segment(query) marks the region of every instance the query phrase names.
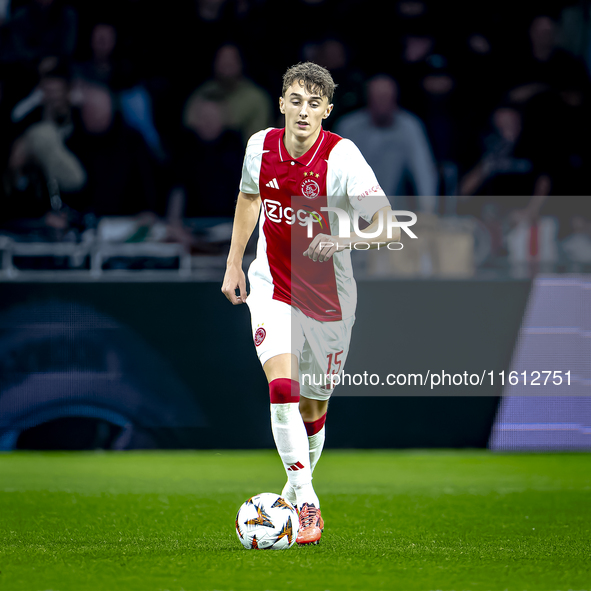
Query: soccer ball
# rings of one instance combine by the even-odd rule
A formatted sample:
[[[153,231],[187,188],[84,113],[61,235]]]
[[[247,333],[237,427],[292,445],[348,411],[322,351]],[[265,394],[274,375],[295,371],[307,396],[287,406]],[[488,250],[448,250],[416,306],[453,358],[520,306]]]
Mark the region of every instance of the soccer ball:
[[[286,549],[291,547],[295,544],[299,526],[299,519],[295,508],[279,495],[272,493],[262,493],[247,500],[240,508],[237,515],[235,525],[238,538],[246,549]]]

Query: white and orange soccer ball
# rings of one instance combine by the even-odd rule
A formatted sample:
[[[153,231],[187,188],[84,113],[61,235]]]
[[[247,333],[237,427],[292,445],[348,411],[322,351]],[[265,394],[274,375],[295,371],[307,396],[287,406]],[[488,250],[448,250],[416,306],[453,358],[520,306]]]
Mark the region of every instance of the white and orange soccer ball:
[[[298,515],[294,507],[279,495],[272,493],[262,493],[247,500],[240,508],[237,515],[235,525],[237,535],[243,546],[247,549],[288,549],[295,544],[299,526]]]

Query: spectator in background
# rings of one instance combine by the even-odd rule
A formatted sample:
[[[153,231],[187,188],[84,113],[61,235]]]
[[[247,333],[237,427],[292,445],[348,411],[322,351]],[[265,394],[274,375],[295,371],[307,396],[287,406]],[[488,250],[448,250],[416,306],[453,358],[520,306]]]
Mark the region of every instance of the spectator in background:
[[[424,123],[432,146],[435,159],[438,165],[440,182],[439,193],[446,195],[453,195],[457,194],[458,162],[462,159],[464,147],[466,143],[464,119],[464,104],[461,100],[461,91],[456,73],[452,70],[446,57],[439,54],[435,54],[426,59],[428,68],[420,81],[421,97],[416,101],[413,111]]]
[[[171,223],[179,223],[181,218],[210,217],[229,217],[233,216],[243,157],[243,148],[241,139],[237,132],[226,129],[224,118],[224,108],[220,103],[203,99],[192,100],[185,119],[186,130],[175,158],[175,175],[177,182],[177,188],[171,195],[172,200],[169,204],[169,213],[172,217]]]
[[[582,197],[576,198],[575,207],[569,207],[569,210],[575,211],[578,204],[578,213],[575,213],[568,221],[566,228],[566,237],[561,241],[562,252],[566,259],[570,263],[591,265],[591,222],[587,213],[589,209],[582,201],[589,198]],[[570,199],[575,201],[575,198]]]
[[[584,95],[588,92],[589,78],[583,62],[557,46],[557,23],[551,14],[538,13],[531,19],[529,29],[529,46],[524,54],[515,58],[508,95],[509,100],[521,105],[525,132],[520,153],[528,155],[537,170],[538,174],[530,194],[537,195],[548,195],[549,191],[543,187],[549,186],[548,171],[552,173],[553,195],[568,194],[580,194],[585,192],[584,161],[587,153],[585,133],[588,119],[583,108]],[[544,210],[554,216],[565,206],[555,197],[545,199]],[[520,195],[527,193],[514,193]]]
[[[527,43],[522,49],[506,60],[504,77],[506,94],[503,102],[520,106],[521,116],[521,125],[526,126],[526,138],[534,151],[541,156],[554,154],[561,134],[558,112],[561,106],[559,94],[565,78],[569,79],[575,86],[582,87],[587,83],[587,76],[584,65],[572,55],[556,46],[556,23],[552,15],[544,13],[538,13],[529,20],[527,32]]]
[[[338,86],[338,99],[335,103],[330,117],[322,125],[327,129],[332,129],[334,122],[347,113],[363,106],[363,91],[364,77],[361,71],[351,65],[348,49],[341,40],[334,38],[328,38],[319,45],[311,60],[328,69]]]
[[[65,146],[56,124],[52,121],[43,121],[34,124],[21,136],[14,141],[11,149],[7,167],[3,175],[0,196],[0,208],[3,226],[15,232],[30,229],[29,219],[37,229],[44,227],[63,230],[69,225],[65,212],[60,212],[61,204],[60,193],[64,191],[74,191],[82,188],[86,180],[86,174],[80,162]]]
[[[462,178],[457,213],[461,215],[471,215],[481,219],[489,232],[492,257],[508,255],[510,263],[518,268],[527,264],[535,264],[542,258],[545,264],[554,263],[556,254],[556,234],[557,220],[547,217],[548,196],[551,189],[551,179],[540,161],[535,158],[535,153],[522,141],[521,116],[515,108],[501,107],[495,111],[494,119],[498,135],[489,136],[487,149],[480,162]],[[473,190],[476,196],[467,196]]]
[[[577,86],[577,80],[565,78],[559,96],[555,111],[557,131],[553,148],[553,155],[557,170],[554,191],[555,195],[591,195],[591,179],[589,175],[589,170],[591,166],[591,145],[589,141],[591,134],[591,114],[589,110],[589,88]]]
[[[336,0],[283,0],[279,2],[267,0],[253,0],[251,5],[248,23],[247,36],[242,34],[238,37],[240,46],[249,64],[264,64],[264,68],[249,73],[262,85],[267,89],[272,89],[273,96],[280,96],[281,86],[277,84],[285,70],[285,64],[305,61],[325,39],[337,34],[346,39],[349,46],[355,44],[355,37],[364,29],[359,27],[361,18],[365,16],[355,2]],[[293,21],[301,24],[298,29],[297,39],[286,41],[284,28],[276,25],[285,21],[289,14],[289,22]],[[349,12],[354,13],[353,21],[357,27],[353,29],[345,24]],[[375,25],[372,37],[376,38]]]
[[[72,130],[72,107],[70,99],[71,82],[70,77],[70,68],[64,60],[48,59],[42,62],[39,67],[39,82],[29,95],[17,103],[13,109],[11,115],[12,121],[15,125],[14,130],[16,135],[19,135],[32,124],[39,121],[51,121],[55,123],[65,138]]]
[[[27,80],[29,76],[35,74],[35,69],[41,61],[48,57],[61,58],[70,58],[73,54],[76,46],[77,34],[77,14],[73,8],[63,5],[55,0],[32,0],[30,3],[16,10],[11,20],[7,23],[6,40],[6,46],[2,52],[2,61],[18,64],[20,69],[19,78]]]
[[[338,6],[333,8],[333,12],[339,13],[341,22],[335,30],[346,40],[353,56],[353,62],[363,69],[365,76],[369,77],[385,72],[395,76],[406,94],[407,88],[407,80],[400,67],[405,64],[407,47],[412,44],[411,57],[417,54],[414,50],[420,43],[422,54],[425,36],[432,38],[431,33],[439,23],[433,23],[432,8],[435,3],[422,0],[396,0],[388,3],[362,3],[358,1],[338,2]],[[401,54],[405,54],[404,60],[399,61],[398,59]],[[333,19],[331,14],[329,18],[332,24]]]
[[[10,36],[10,45],[8,53],[12,61],[16,61],[22,64],[35,64],[48,55],[60,57],[72,57],[76,45],[77,29],[77,16],[75,10],[69,6],[65,6],[55,0],[33,0],[16,11],[9,22]]]
[[[487,208],[487,216],[491,216],[487,203],[493,203],[497,218],[513,222],[520,220],[532,220],[539,217],[540,210],[551,190],[551,180],[547,170],[547,164],[524,137],[522,115],[515,106],[509,104],[498,107],[492,114],[492,131],[484,138],[484,147],[479,161],[462,179],[460,185],[461,202],[458,208],[459,214],[470,214],[482,217],[483,210]],[[491,196],[495,199],[482,199],[481,196]],[[475,199],[469,196],[480,196]]]
[[[136,83],[133,73],[133,68],[129,61],[117,55],[118,43],[118,32],[114,23],[99,21],[92,28],[89,42],[90,55],[89,59],[75,64],[73,70],[74,77],[81,78],[88,81],[104,85],[115,91],[132,86]]]
[[[26,208],[30,205],[32,218],[38,217],[40,206],[49,210],[50,199],[56,200],[43,220],[45,224],[57,230],[65,230],[68,224],[65,212],[61,210],[60,194],[64,191],[78,191],[84,186],[86,175],[84,168],[75,156],[65,148],[65,142],[73,132],[73,107],[71,101],[70,71],[64,60],[49,58],[42,61],[39,66],[40,80],[33,92],[14,107],[11,114],[13,125],[10,131],[13,138],[17,138],[13,144],[9,167],[5,174],[4,195],[9,200],[12,219],[21,219],[20,226],[24,227],[22,220],[26,215]],[[49,194],[48,200],[40,201],[40,195]],[[43,181],[47,187],[39,187]]]
[[[459,26],[456,46],[449,56],[458,67],[454,70],[456,82],[455,92],[460,101],[459,107],[460,132],[451,140],[458,149],[457,162],[460,175],[465,173],[468,167],[473,164],[473,153],[478,152],[482,129],[488,125],[491,112],[502,102],[504,95],[505,76],[504,72],[507,52],[514,58],[508,37],[512,27],[518,26],[513,22],[508,24],[505,19],[501,19],[502,12],[493,4],[486,6],[472,3],[463,7],[464,17]]]
[[[540,128],[532,140],[542,147],[552,166],[552,191],[541,209],[541,215],[551,216],[559,222],[557,239],[562,240],[574,226],[572,221],[585,214],[589,209],[589,195],[591,195],[591,178],[588,173],[591,166],[591,146],[588,141],[591,134],[591,115],[589,109],[589,85],[577,77],[571,78],[567,72],[558,87],[558,96],[553,109],[554,131],[549,140],[543,136],[547,128],[542,120],[536,120],[536,124]]]
[[[80,96],[80,113],[73,132],[66,142],[67,146],[81,161],[86,171],[88,180],[84,188],[64,196],[64,200],[72,207],[82,213],[91,213],[97,216],[111,215],[130,216],[146,211],[156,211],[158,206],[155,185],[154,163],[143,139],[140,134],[126,125],[120,114],[116,112],[112,94],[107,87],[82,83],[79,90]]]
[[[31,157],[23,136],[14,141],[9,151],[9,155],[6,167],[3,171],[0,192],[0,227],[3,231],[22,232],[30,229],[24,221],[40,218],[50,211],[50,199],[46,180],[42,170]]]
[[[417,104],[421,101],[423,94],[421,87],[421,81],[431,68],[428,61],[435,51],[435,39],[426,25],[417,30],[413,29],[403,34],[401,38],[402,45],[399,62],[395,65],[396,77],[403,89],[403,95],[400,99],[402,106],[414,112]]]
[[[188,117],[193,108],[193,103],[203,99],[222,103],[226,112],[225,116],[228,128],[240,133],[244,146],[252,134],[271,126],[273,119],[273,113],[271,100],[267,92],[255,84],[244,75],[242,58],[238,47],[232,44],[226,44],[221,46],[215,55],[213,66],[213,78],[202,85],[190,96],[185,106],[183,118],[184,125],[188,128]]]
[[[509,91],[509,99],[515,103],[526,103],[536,96],[551,91],[556,91],[560,86],[561,80],[566,76],[582,85],[586,82],[587,78],[585,67],[582,62],[566,51],[557,47],[557,25],[551,15],[539,14],[533,18],[529,27],[529,36],[530,46],[527,53],[514,59],[508,66],[508,73],[510,82]]]
[[[216,51],[220,44],[226,41],[239,43],[244,36],[250,44],[257,41],[250,36],[251,31],[248,27],[244,28],[240,18],[240,9],[238,5],[243,3],[230,0],[191,0],[180,5],[170,12],[175,14],[173,25],[175,38],[170,39],[175,49],[171,66],[178,68],[178,74],[183,77],[178,81],[185,96],[208,78],[211,73],[211,65],[215,58]],[[191,56],[191,67],[187,69],[186,64],[187,56]],[[142,0],[136,0],[138,4],[143,5]],[[160,13],[169,11],[158,10]]]
[[[394,209],[415,209],[426,212],[434,212],[437,207],[437,171],[429,142],[422,123],[418,117],[398,106],[398,88],[396,83],[390,76],[378,75],[369,81],[367,87],[367,107],[344,116],[336,123],[335,133],[354,141],[374,171],[379,182],[386,195],[397,197],[392,205]],[[414,204],[401,198],[410,194],[417,196]]]
[[[152,102],[151,97],[144,85],[138,81],[131,63],[127,60],[116,55],[117,39],[117,30],[113,23],[107,22],[97,22],[92,29],[90,40],[91,58],[74,66],[74,77],[88,82],[106,86],[113,91],[126,124],[140,132],[155,157],[163,161],[165,156],[161,141],[160,136],[154,124]]]

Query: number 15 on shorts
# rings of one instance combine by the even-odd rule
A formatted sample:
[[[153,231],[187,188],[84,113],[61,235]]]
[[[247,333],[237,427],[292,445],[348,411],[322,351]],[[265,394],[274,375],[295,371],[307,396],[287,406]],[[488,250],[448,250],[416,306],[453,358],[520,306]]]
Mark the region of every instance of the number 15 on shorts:
[[[339,374],[341,370],[341,366],[342,362],[340,358],[344,350],[340,350],[340,351],[328,354],[327,357],[328,362],[327,367],[324,389],[332,389],[332,383],[331,376]]]

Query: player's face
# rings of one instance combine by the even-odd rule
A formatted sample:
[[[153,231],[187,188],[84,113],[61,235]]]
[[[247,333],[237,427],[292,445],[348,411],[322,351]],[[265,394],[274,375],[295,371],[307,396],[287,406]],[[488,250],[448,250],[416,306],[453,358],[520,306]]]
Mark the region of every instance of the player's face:
[[[296,81],[287,90],[284,97],[280,97],[280,110],[285,116],[285,122],[286,130],[294,134],[294,136],[301,140],[305,140],[309,137],[314,137],[318,132],[323,120],[328,117],[333,107],[328,101],[327,97],[322,97],[317,93],[308,93],[307,90]]]

